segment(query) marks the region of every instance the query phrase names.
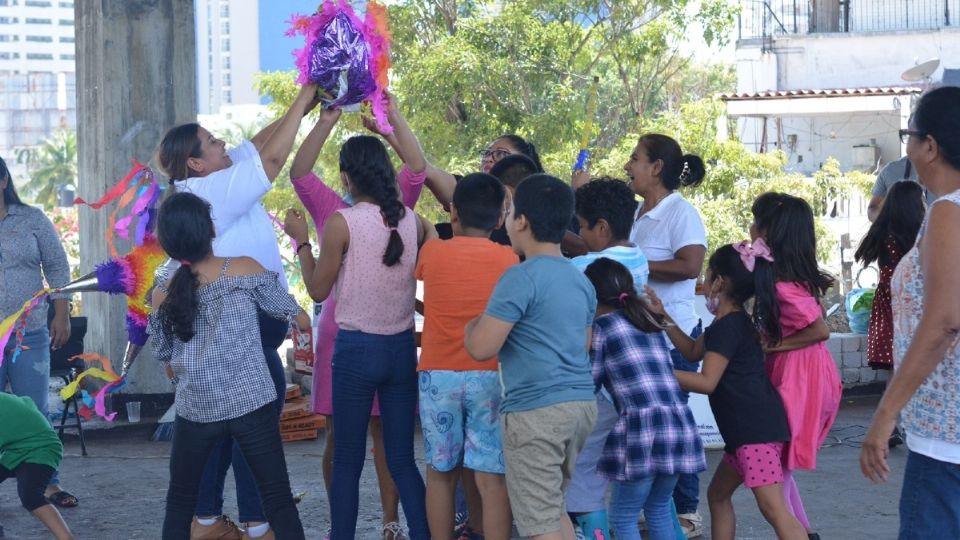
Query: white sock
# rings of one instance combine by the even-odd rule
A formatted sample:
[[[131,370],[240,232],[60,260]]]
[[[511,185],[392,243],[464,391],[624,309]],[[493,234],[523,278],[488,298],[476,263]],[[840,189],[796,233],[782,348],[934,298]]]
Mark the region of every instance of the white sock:
[[[197,518],[199,524],[205,526],[210,526],[215,524],[219,518],[215,517],[216,518],[201,518]]]
[[[246,530],[247,535],[252,538],[258,538],[264,536],[268,532],[270,528],[269,523],[264,523],[259,525],[248,527]]]

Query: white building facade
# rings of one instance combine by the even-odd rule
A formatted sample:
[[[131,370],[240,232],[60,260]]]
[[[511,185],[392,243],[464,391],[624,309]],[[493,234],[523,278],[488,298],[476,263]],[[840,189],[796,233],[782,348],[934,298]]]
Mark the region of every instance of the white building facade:
[[[261,99],[253,87],[256,73],[260,71],[259,52],[259,35],[258,0],[195,0],[197,47],[198,97],[198,110],[200,114],[219,114],[224,107],[258,104]]]
[[[960,68],[960,0],[744,0],[736,49],[738,93],[726,96],[728,118],[736,124],[736,132],[745,145],[759,152],[781,149],[788,154],[791,170],[808,174],[817,170],[828,157],[837,158],[844,170],[872,171],[904,154],[896,131],[905,126],[916,97],[925,87],[942,82],[945,69]],[[905,70],[933,58],[940,58],[940,64],[926,80],[908,82],[900,78]]]

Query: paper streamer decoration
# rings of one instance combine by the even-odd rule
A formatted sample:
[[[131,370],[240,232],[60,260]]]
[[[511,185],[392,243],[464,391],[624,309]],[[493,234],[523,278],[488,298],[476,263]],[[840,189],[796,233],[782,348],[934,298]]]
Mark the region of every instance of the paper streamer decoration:
[[[294,51],[295,62],[299,73],[297,84],[314,83],[320,85],[322,105],[326,108],[344,108],[356,106],[367,99],[371,102],[373,113],[379,128],[385,134],[393,131],[388,121],[385,94],[389,81],[388,73],[391,65],[389,54],[391,39],[388,27],[386,8],[374,1],[367,4],[365,18],[362,22],[346,0],[326,0],[316,14],[309,16],[295,15],[290,19],[291,27],[286,33],[289,37],[300,33],[306,37],[305,47]]]
[[[113,369],[111,361],[107,358],[98,354],[82,354],[70,358],[69,361],[82,360],[99,363],[102,368],[90,367],[85,370],[73,381],[60,391],[61,398],[65,401],[71,398],[80,392],[84,405],[77,413],[89,420],[94,413],[108,421],[112,421],[117,413],[106,414],[105,396],[116,391],[126,385],[126,378],[117,375]],[[108,382],[105,386],[91,394],[85,390],[79,390],[79,384],[88,377],[102,380]]]
[[[580,142],[579,150],[575,164],[573,168],[574,172],[584,170],[590,155],[589,149],[596,115],[598,107],[598,93],[599,77],[594,76],[589,92],[588,97],[584,127]]]
[[[19,310],[9,316],[0,323],[0,351],[4,351],[8,342],[12,336],[16,335],[16,346],[11,357],[11,363],[16,361],[22,348],[22,344],[27,315],[42,301],[44,301],[51,291],[50,289],[45,289],[38,292],[23,304]],[[0,354],[0,366],[2,366],[4,354]]]
[[[137,220],[135,231],[135,245],[142,245],[147,232],[153,229],[157,204],[162,189],[151,170],[146,166],[134,160],[132,168],[124,177],[108,190],[102,198],[90,204],[82,198],[75,199],[75,204],[84,204],[93,209],[99,209],[119,198],[118,206],[109,216],[105,238],[110,256],[115,258],[119,256],[114,243],[114,237],[118,236],[124,239],[129,239],[129,229],[134,220]],[[133,206],[127,214],[121,215],[122,211],[133,202]]]

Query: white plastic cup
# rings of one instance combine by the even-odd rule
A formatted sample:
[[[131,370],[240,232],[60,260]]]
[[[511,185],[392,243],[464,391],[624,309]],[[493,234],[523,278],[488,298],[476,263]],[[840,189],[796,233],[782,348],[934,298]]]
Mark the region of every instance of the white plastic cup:
[[[132,401],[126,403],[126,407],[127,411],[128,421],[132,423],[139,423],[141,418],[140,414],[140,410],[141,404],[139,401]]]

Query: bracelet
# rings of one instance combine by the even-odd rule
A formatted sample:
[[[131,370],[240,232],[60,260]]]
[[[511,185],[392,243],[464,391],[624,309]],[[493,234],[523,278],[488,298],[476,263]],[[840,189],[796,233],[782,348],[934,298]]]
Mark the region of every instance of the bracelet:
[[[305,247],[309,247],[312,251],[312,244],[308,241],[301,244],[298,244],[295,249],[295,256],[299,255],[300,251]]]
[[[177,386],[179,382],[179,378],[177,376],[173,376],[169,378],[170,385]]]

